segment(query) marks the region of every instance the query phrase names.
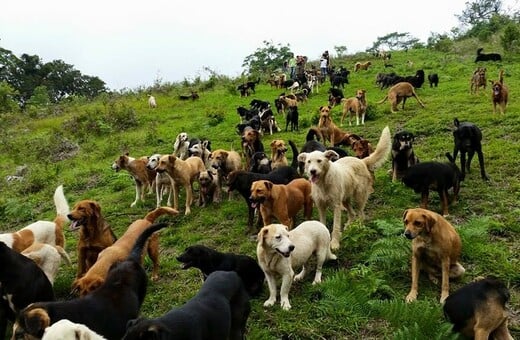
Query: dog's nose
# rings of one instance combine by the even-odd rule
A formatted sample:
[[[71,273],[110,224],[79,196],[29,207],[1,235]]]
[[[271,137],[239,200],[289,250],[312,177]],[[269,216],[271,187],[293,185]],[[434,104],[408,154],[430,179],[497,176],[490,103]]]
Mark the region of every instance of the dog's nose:
[[[294,245],[290,245],[289,247],[289,251],[292,252],[295,248],[295,246]]]
[[[411,239],[413,239],[413,237],[412,233],[408,230],[406,230],[404,234],[406,238]]]
[[[311,175],[315,175],[316,174],[316,170],[315,169],[311,169],[310,172]]]

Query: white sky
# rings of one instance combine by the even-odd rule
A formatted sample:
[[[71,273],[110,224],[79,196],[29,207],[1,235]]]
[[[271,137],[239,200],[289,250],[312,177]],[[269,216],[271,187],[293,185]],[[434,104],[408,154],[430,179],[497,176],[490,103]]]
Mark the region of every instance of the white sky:
[[[325,49],[335,55],[334,46],[347,46],[347,53],[363,51],[373,45],[377,38],[393,32],[408,33],[424,42],[433,33],[447,33],[459,24],[455,15],[460,15],[465,8],[465,0],[398,0],[394,1],[376,0],[353,1],[343,0],[313,1],[276,0],[245,1],[185,0],[181,1],[155,0],[142,1],[96,0],[85,1],[63,0],[29,0],[23,1],[5,0],[0,9],[0,46],[9,50],[19,57],[23,53],[39,55],[44,63],[59,59],[72,65],[83,74],[100,77],[110,89],[133,88],[152,85],[155,79],[172,82],[206,76],[202,67],[208,67],[218,73],[234,77],[241,73],[244,58],[264,46],[264,40],[283,45],[289,44],[295,54],[307,55],[311,59],[317,59]],[[518,7],[519,0],[503,0],[504,8]]]

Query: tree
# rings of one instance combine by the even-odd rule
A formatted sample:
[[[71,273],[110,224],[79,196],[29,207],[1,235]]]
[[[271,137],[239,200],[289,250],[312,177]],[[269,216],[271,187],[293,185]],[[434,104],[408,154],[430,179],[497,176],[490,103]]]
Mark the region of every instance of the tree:
[[[479,23],[486,22],[490,20],[493,15],[500,13],[502,6],[502,0],[475,0],[472,2],[465,2],[466,7],[463,11],[461,15],[455,15],[461,23],[472,27]]]
[[[408,33],[402,33],[394,32],[386,35],[382,37],[378,37],[376,42],[374,42],[372,47],[366,50],[369,52],[375,52],[382,49],[385,50],[404,50],[412,48],[419,45],[419,39],[413,37]]]
[[[0,113],[3,113],[15,111],[18,107],[16,100],[16,96],[18,95],[17,91],[12,87],[5,81],[0,81]]]
[[[284,46],[279,43],[276,45],[271,41],[267,41],[263,40],[264,46],[258,49],[252,54],[245,58],[242,65],[246,69],[244,73],[251,74],[262,74],[269,73],[278,68],[281,68],[284,62],[289,59],[292,55],[289,44]]]
[[[515,52],[520,51],[520,29],[518,25],[512,22],[505,27],[503,35],[501,37],[501,44],[504,50],[508,52]]]
[[[347,49],[347,47],[345,46],[334,46],[334,50],[335,50],[338,57],[339,58],[340,58],[346,53]]]

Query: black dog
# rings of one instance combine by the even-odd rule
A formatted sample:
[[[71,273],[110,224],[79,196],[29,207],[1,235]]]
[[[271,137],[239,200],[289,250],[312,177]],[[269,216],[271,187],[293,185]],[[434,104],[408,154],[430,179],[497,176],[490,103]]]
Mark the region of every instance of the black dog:
[[[483,48],[479,48],[477,51],[477,55],[475,61],[475,63],[481,61],[501,61],[502,59],[501,55],[497,53],[491,53],[487,54],[483,53],[482,54]]]
[[[244,197],[248,208],[248,226],[246,232],[248,234],[256,234],[263,225],[263,223],[260,213],[258,216],[257,229],[253,228],[255,209],[251,207],[250,193],[251,185],[254,181],[261,180],[268,180],[276,184],[287,184],[292,180],[300,177],[295,168],[288,166],[281,166],[267,174],[262,174],[239,170],[234,171],[229,174],[227,180],[228,189],[230,192],[236,190]]]
[[[475,152],[477,153],[480,167],[481,177],[485,180],[490,180],[486,174],[484,166],[484,157],[482,151],[482,144],[481,146],[482,135],[481,131],[475,124],[468,122],[461,122],[455,117],[454,124],[456,129],[453,131],[454,141],[454,153],[453,158],[456,160],[459,150],[461,155],[460,160],[460,166],[462,174],[461,180],[464,180],[466,171],[470,174],[470,165]],[[468,157],[466,161],[466,154],[468,154]]]
[[[8,320],[14,322],[15,316],[18,312],[30,304],[37,301],[53,301],[55,298],[52,285],[44,273],[33,260],[9,248],[4,242],[0,242],[0,257],[1,261],[0,270],[0,338],[5,339]]]
[[[127,322],[137,317],[145,296],[147,287],[147,275],[141,264],[142,252],[148,238],[155,232],[168,225],[164,223],[158,223],[150,226],[140,235],[127,259],[112,265],[102,286],[83,297],[66,301],[38,302],[30,305],[19,314],[17,336],[23,336],[24,332],[37,337],[41,338],[46,327],[62,319],[67,319],[73,322],[83,324],[99,334],[111,340],[120,339],[125,334]]]
[[[128,328],[123,340],[177,339],[194,340],[219,340],[223,339],[240,340],[245,339],[246,324],[251,310],[249,297],[243,286],[242,280],[235,272],[217,271],[209,275],[196,295],[182,306],[174,308],[161,317],[153,319],[138,319],[128,322]]]
[[[288,127],[290,124],[291,132],[295,130],[298,131],[299,129],[299,114],[297,106],[291,106],[293,107],[288,107],[288,110],[286,116],[286,127],[285,131],[287,132],[288,131]]]
[[[413,149],[413,145],[414,137],[413,133],[406,131],[400,131],[394,135],[393,139],[391,155],[392,155],[392,181],[396,181],[397,179],[401,179],[409,168],[419,162],[419,160],[416,156]]]
[[[182,269],[187,269],[192,267],[200,269],[206,279],[209,274],[216,271],[235,271],[240,276],[244,283],[244,285],[250,296],[259,296],[262,291],[265,277],[264,273],[255,259],[250,256],[230,253],[223,253],[202,245],[195,245],[186,248],[184,252],[175,259],[183,263]]]
[[[453,202],[457,201],[460,188],[461,173],[450,154],[446,152],[446,157],[450,160],[449,163],[444,163],[432,161],[428,162],[418,163],[410,167],[402,178],[403,183],[408,187],[413,189],[417,193],[421,193],[421,208],[427,209],[430,189],[438,192],[441,203],[442,214],[445,216],[448,215],[448,211],[449,199],[448,190],[453,187]]]
[[[271,161],[268,156],[264,152],[260,151],[261,152],[255,152],[252,156],[250,162],[250,169],[248,169],[248,171],[256,173],[266,174],[272,171],[271,162]]]
[[[430,87],[437,87],[439,82],[439,77],[437,73],[433,73],[428,75],[428,79],[429,81]]]
[[[510,294],[507,288],[502,282],[495,278],[488,277],[468,284],[460,288],[456,291],[448,296],[443,307],[444,313],[450,322],[454,324],[453,331],[461,333],[468,338],[483,339],[512,339],[507,326],[508,322],[508,313],[506,309],[506,304],[510,298]]]

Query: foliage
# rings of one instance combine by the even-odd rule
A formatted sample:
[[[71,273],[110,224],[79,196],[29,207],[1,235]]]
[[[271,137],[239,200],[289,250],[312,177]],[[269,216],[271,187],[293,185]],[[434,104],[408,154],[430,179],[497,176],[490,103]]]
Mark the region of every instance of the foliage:
[[[510,22],[504,29],[503,35],[502,35],[500,40],[502,48],[507,52],[512,53],[518,53],[520,50],[520,25]]]
[[[381,37],[378,37],[371,47],[367,49],[367,52],[374,52],[382,49],[385,50],[407,50],[414,47],[420,40],[416,38],[407,33],[403,33],[393,32]]]
[[[11,86],[5,81],[0,81],[0,113],[12,112],[17,110],[17,104],[14,98],[17,96],[18,92]]]
[[[475,0],[471,2],[466,2],[466,7],[460,15],[456,15],[458,19],[462,24],[475,27],[480,23],[485,22],[489,22],[492,16],[500,13],[503,4],[501,0]]]
[[[264,40],[263,42],[264,46],[256,49],[256,51],[250,55],[246,56],[241,67],[245,67],[245,74],[269,74],[274,70],[282,67],[283,63],[293,56],[290,50],[290,44],[284,45],[279,43],[275,45],[272,41],[268,41]]]
[[[343,45],[339,45],[341,46],[334,46],[334,51],[335,49],[338,58],[339,58],[343,57],[346,53],[347,51],[347,47]]]

